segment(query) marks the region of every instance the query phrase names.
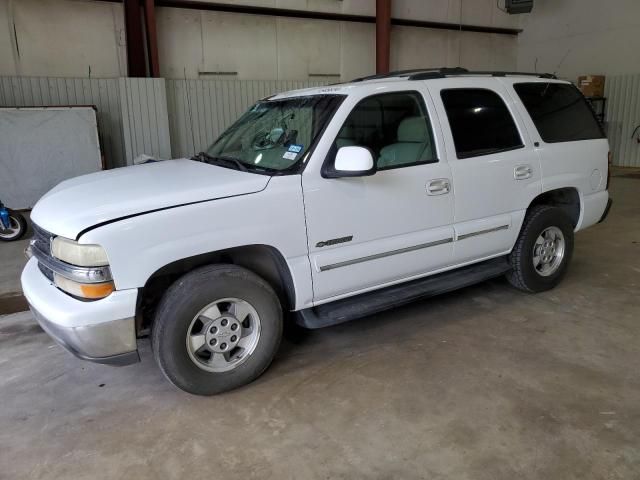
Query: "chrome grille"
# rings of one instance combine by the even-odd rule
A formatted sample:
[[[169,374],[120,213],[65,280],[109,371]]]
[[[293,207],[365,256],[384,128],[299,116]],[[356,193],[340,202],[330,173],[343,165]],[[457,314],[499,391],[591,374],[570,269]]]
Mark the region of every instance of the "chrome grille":
[[[50,256],[51,246],[51,241],[55,236],[33,223],[32,224],[34,235],[31,241],[32,247],[36,248],[42,253]],[[38,262],[38,266],[43,275],[51,281],[54,281],[53,271],[45,266],[42,262]]]
[[[33,223],[32,225],[34,233],[32,240],[32,245],[34,245],[41,251],[47,254],[50,254],[51,241],[55,236]]]

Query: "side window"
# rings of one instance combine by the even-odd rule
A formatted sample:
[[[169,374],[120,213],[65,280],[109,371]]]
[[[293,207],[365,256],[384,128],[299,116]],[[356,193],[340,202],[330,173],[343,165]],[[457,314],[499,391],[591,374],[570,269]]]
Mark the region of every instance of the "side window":
[[[381,170],[425,163],[437,162],[431,126],[421,94],[414,92],[395,92],[372,96],[361,101],[352,111],[343,125],[334,143],[334,152],[345,146],[360,146],[368,148],[372,153],[378,169]]]
[[[537,83],[522,83],[514,84],[514,88],[532,119],[543,141],[547,143],[565,142],[582,140],[603,138],[604,134],[590,107],[580,92],[573,85],[565,84],[535,82]]]
[[[468,89],[462,88],[442,90],[441,95],[452,133],[458,158],[467,158],[511,150],[524,147],[515,123],[505,103],[497,93],[487,89]]]

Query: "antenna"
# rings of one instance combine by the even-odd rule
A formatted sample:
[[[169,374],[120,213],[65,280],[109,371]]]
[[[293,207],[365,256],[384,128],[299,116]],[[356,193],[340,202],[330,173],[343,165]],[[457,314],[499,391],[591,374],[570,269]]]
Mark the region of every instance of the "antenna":
[[[558,73],[559,69],[566,59],[571,51],[571,48],[569,48],[558,64],[555,71],[553,73],[554,76],[557,76],[557,71]]]

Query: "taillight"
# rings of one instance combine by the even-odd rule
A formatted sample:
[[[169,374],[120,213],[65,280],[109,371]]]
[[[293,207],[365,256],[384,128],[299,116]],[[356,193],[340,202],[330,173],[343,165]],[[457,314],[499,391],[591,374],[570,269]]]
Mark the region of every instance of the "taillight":
[[[610,151],[608,154],[607,173],[606,190],[607,188],[608,191],[610,182],[611,174],[612,158],[612,154]]]

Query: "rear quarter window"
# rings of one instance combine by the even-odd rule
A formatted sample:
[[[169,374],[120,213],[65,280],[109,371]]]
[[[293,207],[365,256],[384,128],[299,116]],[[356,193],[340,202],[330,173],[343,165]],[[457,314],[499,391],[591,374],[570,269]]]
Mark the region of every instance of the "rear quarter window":
[[[528,112],[543,141],[547,143],[555,143],[604,138],[604,133],[591,108],[581,93],[573,85],[567,84],[534,82],[536,83],[514,83],[514,89]]]

